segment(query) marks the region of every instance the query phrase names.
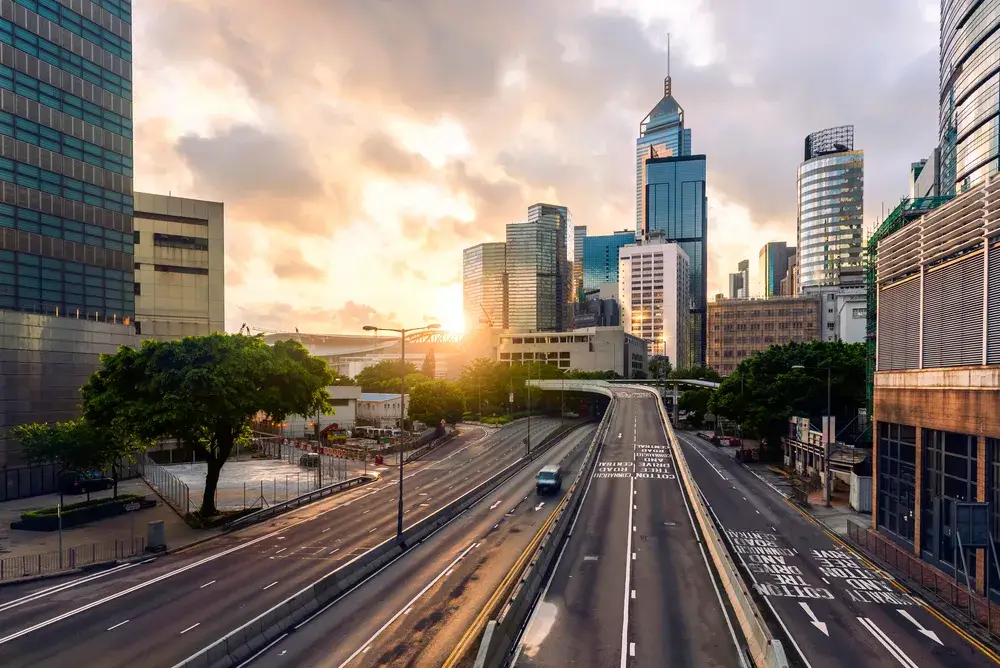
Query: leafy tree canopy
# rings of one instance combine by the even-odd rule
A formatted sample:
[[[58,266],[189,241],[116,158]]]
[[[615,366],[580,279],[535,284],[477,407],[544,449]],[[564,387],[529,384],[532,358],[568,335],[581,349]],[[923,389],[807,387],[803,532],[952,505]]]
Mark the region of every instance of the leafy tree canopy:
[[[657,355],[650,358],[648,365],[650,379],[659,379],[669,377],[673,370],[672,364],[667,356]]]
[[[82,389],[84,418],[99,429],[128,434],[140,442],[174,436],[202,452],[208,465],[202,515],[216,515],[215,495],[219,474],[237,442],[246,435],[248,421],[262,411],[278,421],[291,414],[306,415],[329,408],[326,388],[332,381],[325,362],[309,355],[301,345],[289,340],[270,347],[258,336],[215,334],[166,342],[146,340],[138,350],[122,346],[116,354],[102,356],[102,365]]]
[[[383,360],[362,370],[355,378],[356,384],[361,385],[363,392],[381,392],[398,393],[400,389],[400,377],[404,371],[407,377],[407,386],[412,387],[411,377],[415,381],[423,381],[427,378],[420,373],[415,365],[408,362],[404,364],[398,359],[391,360]]]
[[[694,366],[696,367],[691,367],[674,369],[668,377],[675,379],[708,380],[714,382],[721,382],[722,378],[718,372],[709,367]]]
[[[434,381],[436,372],[436,359],[433,350],[429,350],[424,358],[421,369],[421,373],[429,379]]]
[[[864,344],[815,341],[774,346],[743,361],[712,395],[709,405],[710,412],[737,421],[749,432],[775,443],[787,432],[787,420],[793,415],[808,415],[815,424],[819,424],[827,409],[827,369],[830,369],[832,411],[837,417],[838,429],[843,429],[854,417],[858,408],[865,405],[866,360]],[[794,370],[793,366],[803,366],[808,368]]]
[[[442,418],[448,423],[454,424],[461,420],[465,409],[464,398],[462,391],[458,383],[444,380],[436,380],[423,383],[413,388],[409,395],[409,401],[408,414],[411,419],[419,421],[431,426],[436,426]]]
[[[709,404],[713,391],[707,388],[696,387],[685,391],[681,394],[678,404],[678,408],[682,410],[688,411],[688,421],[699,427],[703,424],[705,415],[708,411]]]

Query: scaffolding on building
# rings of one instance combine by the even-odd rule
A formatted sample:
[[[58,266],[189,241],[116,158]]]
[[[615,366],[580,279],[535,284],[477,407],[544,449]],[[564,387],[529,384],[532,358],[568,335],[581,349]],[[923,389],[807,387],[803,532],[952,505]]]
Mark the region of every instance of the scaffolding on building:
[[[900,203],[884,220],[878,227],[867,242],[866,274],[867,300],[866,344],[867,364],[866,384],[868,425],[869,431],[874,418],[873,408],[874,400],[874,376],[876,369],[877,337],[877,300],[878,288],[876,272],[877,266],[877,249],[880,241],[893,234],[932,210],[951,200],[953,196],[945,196],[918,198],[912,199],[904,198]]]

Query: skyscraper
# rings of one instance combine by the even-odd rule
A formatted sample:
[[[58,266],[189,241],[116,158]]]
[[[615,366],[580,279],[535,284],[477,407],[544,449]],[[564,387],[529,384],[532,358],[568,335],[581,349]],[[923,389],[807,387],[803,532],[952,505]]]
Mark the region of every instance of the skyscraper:
[[[691,335],[690,354],[693,365],[703,365],[705,361],[707,290],[707,228],[706,157],[702,155],[688,155],[679,157],[649,158],[645,164],[646,189],[644,226],[647,239],[657,239],[678,244],[689,258]]]
[[[572,292],[570,296],[571,301],[578,302],[584,302],[583,278],[584,266],[584,243],[587,236],[587,226],[574,226],[572,229],[573,234],[572,283]]]
[[[797,225],[799,292],[805,293],[823,289],[862,285],[864,280],[862,264],[863,222],[864,152],[854,149],[854,126],[840,126],[812,133],[805,138],[804,160],[798,168],[798,204]]]
[[[940,182],[941,195],[953,195],[971,187],[997,171],[1000,154],[1000,118],[997,113],[997,90],[1000,85],[1000,71],[996,66],[996,55],[1000,47],[1000,33],[997,29],[997,16],[1000,11],[1000,0],[942,0],[940,19],[939,118]]]
[[[729,299],[744,299],[749,298],[750,294],[749,279],[749,260],[743,260],[738,263],[737,272],[729,274]]]
[[[621,309],[621,322],[626,332],[650,342],[649,354],[667,356],[675,368],[689,367],[692,363],[690,344],[693,338],[690,333],[692,319],[690,315],[690,263],[687,255],[679,244],[654,240],[648,243],[625,246],[619,250],[619,278],[618,291]]]
[[[0,259],[0,272],[17,278],[0,282],[0,308],[59,315],[79,312],[94,320],[120,320],[134,316],[133,269],[132,55],[130,2],[99,3],[29,3],[6,3],[0,21],[0,178],[0,229],[0,249],[13,252],[12,259]],[[69,7],[84,8],[82,15]]]
[[[491,242],[477,245],[463,250],[463,307],[466,332],[483,327],[505,327],[506,273],[505,274],[506,246],[505,242]]]
[[[761,249],[759,253],[760,287],[758,292],[759,296],[767,298],[782,295],[781,282],[786,276],[788,272],[789,258],[796,254],[796,247],[788,247],[787,242],[768,242]]]
[[[508,224],[506,233],[507,315],[508,327],[512,329],[535,331],[562,331],[569,327],[569,301],[570,281],[567,248],[568,210],[564,207],[545,204],[535,204],[529,207],[528,221]]]
[[[598,289],[605,283],[618,283],[619,261],[618,249],[629,244],[634,244],[636,240],[634,232],[630,230],[623,230],[608,235],[590,236],[584,241],[583,260],[583,287],[585,292]]]
[[[636,238],[644,238],[647,231],[645,227],[646,170],[645,165],[647,159],[686,156],[691,154],[691,131],[684,126],[684,112],[672,95],[671,78],[669,74],[664,80],[664,91],[661,99],[640,123],[639,135],[636,142]]]

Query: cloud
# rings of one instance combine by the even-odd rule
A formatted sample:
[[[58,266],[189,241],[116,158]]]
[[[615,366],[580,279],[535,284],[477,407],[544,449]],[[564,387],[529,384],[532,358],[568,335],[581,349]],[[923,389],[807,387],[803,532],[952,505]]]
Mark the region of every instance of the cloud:
[[[265,0],[164,0],[137,13],[136,68],[146,87],[185,79],[165,73],[211,72],[156,100],[177,100],[170,117],[179,130],[159,122],[161,103],[137,118],[138,180],[186,184],[200,196],[225,200],[230,225],[252,222],[260,243],[230,255],[243,263],[268,265],[273,271],[244,270],[245,285],[229,293],[242,310],[255,303],[268,318],[311,319],[324,330],[345,324],[310,304],[366,304],[377,314],[416,320],[427,314],[434,285],[454,278],[463,246],[504,237],[504,224],[521,218],[535,200],[562,203],[594,235],[635,225],[634,144],[639,122],[662,94],[666,32],[675,35],[671,66],[675,96],[684,108],[695,152],[708,154],[710,201],[710,294],[722,290],[738,259],[754,258],[764,240],[795,240],[795,176],[805,134],[825,127],[854,123],[857,147],[865,149],[868,218],[906,192],[909,162],[926,155],[936,142],[937,28],[932,8],[905,0],[852,0],[822,4],[774,0],[765,12],[741,0],[703,0],[686,4],[631,0],[420,0],[304,0],[281,4]],[[309,237],[306,260],[347,279],[299,290],[293,304],[280,269],[282,236]],[[448,124],[462,137],[462,147],[432,129]],[[389,285],[401,264],[411,268],[404,285]],[[143,156],[142,142],[156,137],[155,160]]]
[[[298,250],[289,249],[282,252],[280,257],[274,261],[272,268],[274,275],[280,279],[299,281],[320,281],[326,277],[327,273],[325,269],[309,263]]]
[[[364,325],[373,325],[381,327],[399,327],[399,321],[394,313],[385,313],[369,305],[358,303],[349,300],[340,307],[329,309],[304,307],[284,302],[247,304],[236,307],[233,314],[241,322],[247,322],[254,329],[274,329],[282,331],[292,331],[295,327],[304,332],[337,332],[362,334]]]

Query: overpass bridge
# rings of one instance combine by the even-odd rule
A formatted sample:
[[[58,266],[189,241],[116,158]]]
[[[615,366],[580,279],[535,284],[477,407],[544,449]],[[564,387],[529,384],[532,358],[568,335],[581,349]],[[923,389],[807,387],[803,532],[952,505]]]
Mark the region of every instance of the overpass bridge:
[[[526,383],[541,390],[567,392],[582,392],[602,395],[607,397],[611,396],[611,388],[617,385],[628,386],[641,386],[653,388],[659,388],[665,386],[672,386],[672,420],[676,425],[678,418],[680,391],[680,385],[713,389],[719,388],[720,383],[701,379],[677,379],[655,380],[646,379],[642,380],[621,379],[611,380],[566,379],[540,380],[530,380]],[[658,393],[664,397],[663,392]]]

